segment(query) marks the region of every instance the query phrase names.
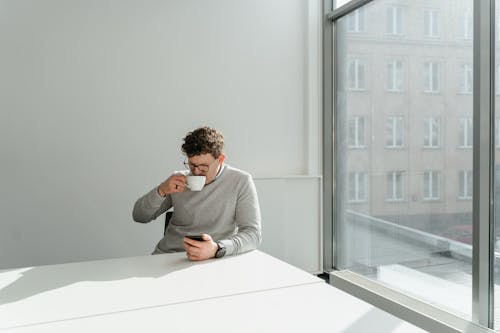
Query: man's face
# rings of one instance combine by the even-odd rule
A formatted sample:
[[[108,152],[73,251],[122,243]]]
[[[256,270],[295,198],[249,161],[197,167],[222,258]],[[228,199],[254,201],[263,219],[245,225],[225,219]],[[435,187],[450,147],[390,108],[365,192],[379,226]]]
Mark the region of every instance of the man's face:
[[[222,154],[216,159],[209,153],[204,154],[193,156],[188,158],[189,168],[192,174],[195,175],[206,176],[206,184],[207,184],[214,180],[219,170],[221,165],[224,160],[224,155]]]

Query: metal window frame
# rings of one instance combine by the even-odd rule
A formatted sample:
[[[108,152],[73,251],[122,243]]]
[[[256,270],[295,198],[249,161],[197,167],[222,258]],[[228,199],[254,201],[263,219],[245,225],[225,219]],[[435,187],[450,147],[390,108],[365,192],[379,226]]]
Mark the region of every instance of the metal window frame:
[[[493,212],[494,168],[493,164],[494,156],[494,78],[490,70],[494,67],[495,37],[495,0],[474,0],[473,25],[474,25],[473,58],[474,73],[473,78],[473,255],[472,318],[473,322],[490,328],[494,328],[494,217]]]
[[[494,111],[495,83],[496,66],[494,54],[495,50],[495,0],[473,0],[473,70],[473,184],[473,253],[472,322],[493,329],[494,323],[494,222],[493,210],[494,154],[495,115]],[[323,206],[324,226],[324,249],[323,262],[325,271],[329,272],[335,269],[339,254],[335,252],[336,242],[334,237],[337,229],[335,214],[335,173],[337,172],[334,158],[339,148],[335,144],[334,128],[337,98],[336,92],[336,56],[334,50],[337,40],[335,36],[335,21],[340,18],[369,3],[374,0],[353,0],[338,8],[333,7],[334,0],[323,0],[324,23],[323,27],[323,132],[324,202]],[[384,296],[379,294],[378,301],[371,302],[392,313],[412,310],[399,308],[394,310],[393,305],[385,306]],[[362,291],[361,288],[355,287],[350,291],[358,296],[373,294],[373,290]],[[427,318],[423,320],[439,320],[439,318]],[[479,172],[486,169],[489,172]]]
[[[326,272],[331,271],[334,267],[334,250],[335,246],[334,241],[333,205],[334,201],[334,173],[333,164],[334,144],[333,129],[334,91],[334,79],[333,66],[334,62],[333,51],[333,34],[332,21],[329,15],[333,10],[333,0],[323,0],[322,7],[323,23],[322,21],[323,57],[322,63],[323,69],[323,82],[322,86],[323,94],[323,110],[322,114],[323,138],[322,150],[323,160],[323,236],[323,267]]]

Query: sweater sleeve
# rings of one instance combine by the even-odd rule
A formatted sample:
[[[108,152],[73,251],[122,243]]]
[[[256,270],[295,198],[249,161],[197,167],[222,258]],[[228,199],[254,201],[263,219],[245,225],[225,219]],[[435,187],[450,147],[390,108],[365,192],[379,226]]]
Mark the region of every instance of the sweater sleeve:
[[[155,219],[160,215],[170,208],[172,204],[170,195],[163,197],[158,194],[156,187],[137,200],[134,206],[132,214],[134,221],[142,223],[147,223]]]
[[[262,239],[261,228],[261,219],[260,210],[256,188],[251,176],[247,175],[243,182],[237,197],[235,217],[235,222],[238,228],[237,234],[221,241],[226,248],[226,255],[235,255],[255,249],[260,245]]]

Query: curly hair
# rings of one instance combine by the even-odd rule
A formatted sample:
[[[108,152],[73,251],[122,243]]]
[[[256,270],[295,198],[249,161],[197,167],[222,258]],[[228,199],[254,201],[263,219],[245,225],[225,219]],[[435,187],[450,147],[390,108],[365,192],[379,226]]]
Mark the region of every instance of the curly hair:
[[[222,134],[218,131],[209,127],[205,126],[194,130],[194,131],[188,133],[184,139],[184,143],[182,145],[182,152],[186,154],[189,157],[210,153],[214,158],[218,158],[222,152],[224,144],[224,138]]]

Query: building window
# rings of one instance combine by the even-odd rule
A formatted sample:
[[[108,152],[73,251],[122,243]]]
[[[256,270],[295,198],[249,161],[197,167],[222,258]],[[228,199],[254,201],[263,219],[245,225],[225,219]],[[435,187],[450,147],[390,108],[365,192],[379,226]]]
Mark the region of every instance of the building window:
[[[365,20],[366,14],[365,9],[366,8],[362,7],[353,12],[347,16],[347,31],[350,32],[356,33],[365,32]]]
[[[495,118],[495,148],[500,148],[500,118]],[[500,185],[499,183],[498,185]]]
[[[466,10],[462,16],[461,25],[462,38],[466,40],[471,40],[473,36],[473,18],[472,11],[468,10]]]
[[[386,197],[387,201],[404,201],[404,176],[403,171],[392,171],[387,173],[387,186]]]
[[[404,79],[403,68],[403,62],[400,60],[392,59],[387,62],[387,75],[386,90],[394,92],[399,92],[403,91],[403,83]]]
[[[404,120],[402,116],[392,116],[387,119],[386,126],[386,131],[387,135],[386,146],[388,148],[399,148],[403,147],[404,143],[404,128],[403,124]]]
[[[361,116],[354,116],[350,118],[349,123],[348,143],[350,148],[362,148],[366,147],[365,136],[365,128],[366,124],[365,117]]]
[[[424,36],[433,38],[438,37],[439,33],[438,28],[439,30],[439,14],[437,10],[433,9],[425,9],[424,12]]]
[[[440,172],[438,171],[425,171],[424,174],[424,190],[423,199],[426,200],[439,200],[440,196]]]
[[[498,65],[496,66],[495,85],[495,93],[496,95],[500,95],[500,65]]]
[[[386,26],[386,30],[387,34],[397,35],[401,35],[402,33],[402,8],[400,7],[391,6],[387,8]]]
[[[438,118],[428,118],[424,119],[424,147],[427,148],[438,148],[440,145],[439,139],[440,137],[440,119]]]
[[[462,118],[460,119],[459,142],[459,147],[462,148],[472,148],[473,139],[472,134],[473,136],[472,129],[472,118],[468,117],[469,118]]]
[[[349,186],[349,198],[348,196],[350,202],[367,202],[368,184],[368,177],[366,172],[349,172],[349,180],[348,178]]]
[[[459,199],[472,199],[472,185],[473,187],[472,180],[472,171],[470,170],[462,170],[460,171],[459,172],[459,196],[458,194]]]
[[[498,10],[495,15],[495,33],[497,41],[500,41],[500,35],[499,37],[500,29],[500,24],[499,20],[500,16],[500,12]],[[498,0],[496,5],[497,7],[498,5]]]
[[[353,59],[348,62],[347,78],[348,84],[348,88],[352,90],[366,90],[366,65],[363,60],[357,59]]]
[[[462,64],[460,67],[460,73],[459,77],[460,91],[461,93],[470,94],[472,93],[473,85],[472,87],[473,81],[473,77],[472,66],[469,64]]]
[[[424,65],[424,91],[428,93],[438,93],[440,88],[439,82],[440,74],[440,64],[436,62],[426,62]]]

